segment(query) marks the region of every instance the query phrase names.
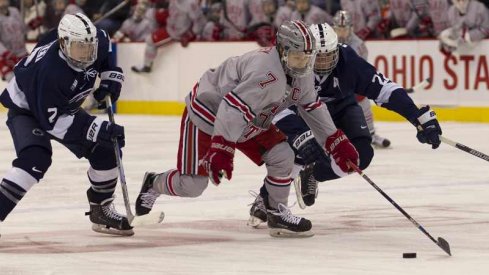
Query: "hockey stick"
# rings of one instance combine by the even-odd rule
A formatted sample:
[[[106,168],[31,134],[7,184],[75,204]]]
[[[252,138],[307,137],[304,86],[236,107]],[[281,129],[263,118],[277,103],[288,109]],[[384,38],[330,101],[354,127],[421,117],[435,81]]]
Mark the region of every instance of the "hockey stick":
[[[423,89],[427,87],[431,82],[431,78],[426,78],[421,82],[410,88],[406,89],[407,94],[408,93],[412,93],[417,92],[421,89]]]
[[[116,6],[103,15],[101,17],[94,21],[94,24],[96,24],[103,20],[107,18],[118,11],[126,5],[130,3],[130,0],[124,0],[124,1],[120,3]]]
[[[439,236],[437,240],[433,237],[416,221],[401,207],[392,199],[380,188],[364,173],[361,169],[351,162],[349,161],[349,165],[363,178],[371,185],[394,206],[409,220],[421,231],[451,257],[451,253],[449,243],[444,239]]]
[[[113,139],[114,150],[116,158],[117,167],[119,172],[119,175],[125,208],[128,221],[131,226],[148,225],[153,224],[157,224],[162,222],[164,218],[164,212],[155,212],[142,216],[135,216],[131,210],[130,201],[128,193],[126,180],[122,161],[119,144],[117,139]],[[105,99],[108,114],[110,122],[115,124],[114,114],[110,94]]]
[[[451,140],[447,138],[440,135],[440,140],[445,143],[461,150],[477,157],[484,160],[489,161],[489,156],[481,152],[471,148],[467,146]]]

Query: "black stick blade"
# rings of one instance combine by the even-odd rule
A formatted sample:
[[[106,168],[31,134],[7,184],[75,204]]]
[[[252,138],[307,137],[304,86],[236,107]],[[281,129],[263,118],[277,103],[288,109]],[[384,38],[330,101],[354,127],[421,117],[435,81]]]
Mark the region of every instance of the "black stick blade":
[[[445,251],[448,255],[452,256],[450,249],[450,246],[448,242],[444,239],[440,237],[438,237],[438,241],[437,243],[439,247]]]

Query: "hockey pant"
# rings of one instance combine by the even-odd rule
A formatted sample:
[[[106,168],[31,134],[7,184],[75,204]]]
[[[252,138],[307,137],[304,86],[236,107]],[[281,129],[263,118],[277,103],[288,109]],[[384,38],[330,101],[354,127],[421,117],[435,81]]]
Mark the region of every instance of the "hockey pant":
[[[211,141],[211,136],[201,131],[193,124],[185,110],[182,117],[177,165],[177,169],[172,169],[161,174],[156,178],[153,186],[160,193],[172,196],[191,197],[199,197],[208,186],[208,174],[199,162],[204,156],[210,147]],[[286,205],[290,189],[291,180],[289,176],[293,165],[294,155],[292,150],[286,141],[286,137],[273,126],[271,128],[253,138],[241,143],[237,143],[236,148],[243,153],[257,165],[265,164],[267,169],[267,174],[264,180],[265,185],[269,194],[269,205],[277,209],[279,202]]]

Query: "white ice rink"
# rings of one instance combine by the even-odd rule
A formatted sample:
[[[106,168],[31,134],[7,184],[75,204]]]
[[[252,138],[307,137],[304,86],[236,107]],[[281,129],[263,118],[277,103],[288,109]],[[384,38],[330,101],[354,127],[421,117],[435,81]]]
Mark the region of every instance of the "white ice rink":
[[[155,208],[166,212],[166,219],[161,225],[136,228],[134,237],[112,237],[91,232],[89,219],[83,214],[89,209],[85,193],[89,185],[86,177],[87,161],[75,159],[65,148],[55,143],[53,163],[44,180],[32,189],[0,227],[0,274],[281,274],[489,274],[489,163],[445,144],[438,151],[417,142],[414,128],[407,123],[377,123],[378,133],[391,139],[394,148],[387,150],[377,150],[373,162],[365,173],[435,237],[443,237],[450,243],[453,256],[449,257],[409,221],[362,178],[355,174],[344,179],[320,184],[319,199],[313,207],[302,210],[295,206],[291,211],[312,220],[315,236],[307,239],[276,239],[269,236],[267,229],[254,230],[246,227],[249,205],[253,200],[247,190],[259,190],[265,169],[256,167],[239,152],[236,157],[232,182],[225,182],[218,187],[211,185],[201,197],[194,199],[160,197]],[[124,163],[132,204],[136,198],[144,172],[150,170],[159,172],[175,167],[178,142],[179,117],[125,116],[120,115],[115,119],[126,126],[126,147],[124,151]],[[445,136],[484,152],[489,153],[489,124],[442,123]],[[15,156],[9,132],[4,123],[6,114],[0,114],[0,178],[9,167]],[[417,252],[417,259],[402,259],[402,252]],[[118,188],[117,207],[123,213],[122,194]],[[290,196],[290,203],[296,201],[293,191]]]

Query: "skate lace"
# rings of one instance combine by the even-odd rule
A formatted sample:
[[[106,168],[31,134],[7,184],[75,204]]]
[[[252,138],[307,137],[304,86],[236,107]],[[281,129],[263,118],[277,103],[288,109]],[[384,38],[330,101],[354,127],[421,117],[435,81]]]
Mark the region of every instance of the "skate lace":
[[[298,225],[300,222],[302,218],[300,217],[294,216],[288,207],[283,204],[279,203],[278,206],[278,210],[280,214],[282,219],[287,222],[290,223]]]
[[[307,181],[307,194],[315,195],[317,191],[318,186],[318,182],[314,177],[312,173],[308,178]]]
[[[111,219],[120,220],[121,220],[125,217],[117,212],[113,203],[108,204],[110,205],[102,206],[102,210],[105,216],[106,216]]]
[[[259,194],[252,190],[250,190],[248,191],[251,196],[255,197],[255,201],[247,205],[250,206],[252,206],[252,208],[257,208],[265,212],[266,212],[266,210],[263,199],[260,194]]]
[[[150,188],[148,191],[148,192],[141,194],[141,198],[142,202],[141,205],[144,207],[148,208],[152,208],[156,200],[159,196],[160,194],[156,191],[154,189]]]

